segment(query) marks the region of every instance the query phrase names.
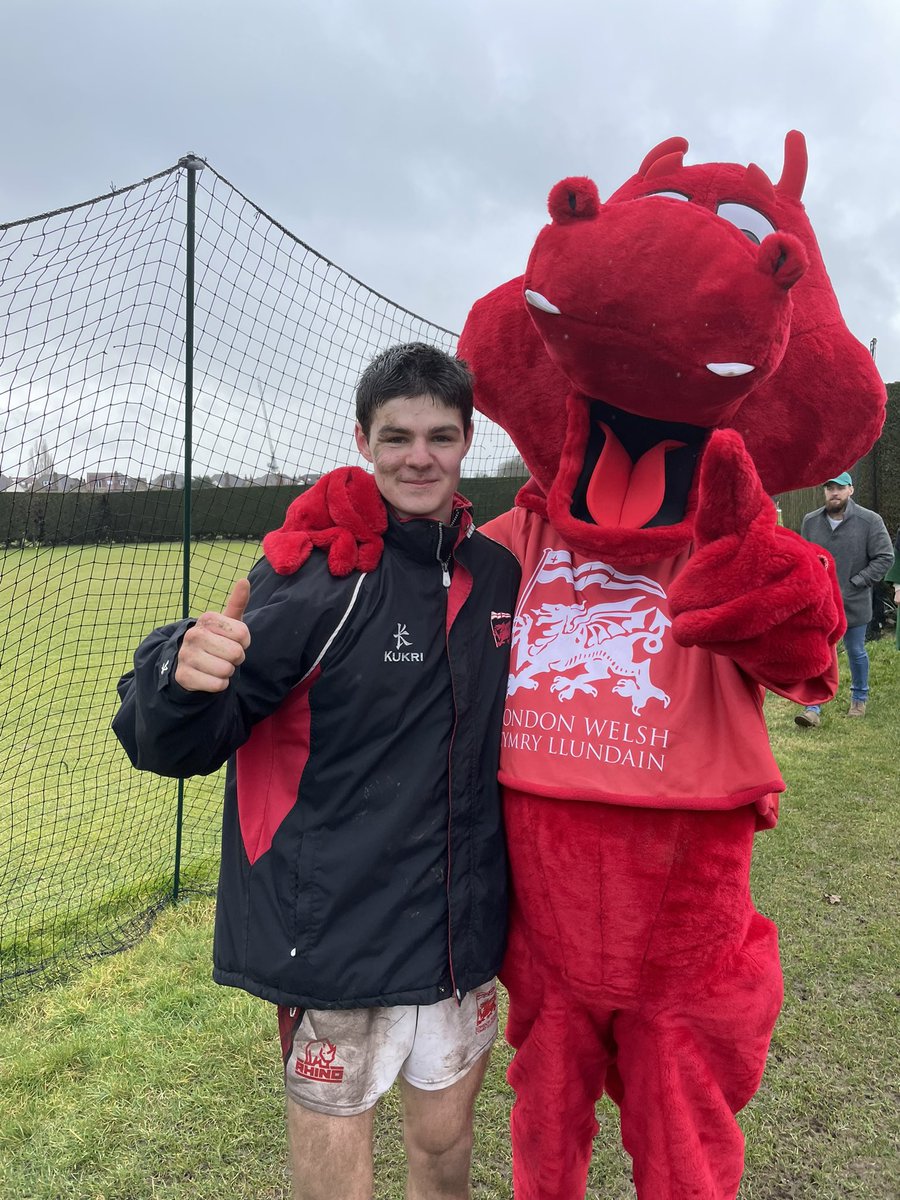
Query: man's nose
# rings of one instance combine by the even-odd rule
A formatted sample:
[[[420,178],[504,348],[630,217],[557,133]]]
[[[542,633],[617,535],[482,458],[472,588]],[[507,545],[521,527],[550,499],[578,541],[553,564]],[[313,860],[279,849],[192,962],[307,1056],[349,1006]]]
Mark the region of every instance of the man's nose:
[[[410,443],[407,455],[407,461],[412,465],[419,467],[424,467],[430,464],[432,457],[430,448],[424,439],[416,439]]]

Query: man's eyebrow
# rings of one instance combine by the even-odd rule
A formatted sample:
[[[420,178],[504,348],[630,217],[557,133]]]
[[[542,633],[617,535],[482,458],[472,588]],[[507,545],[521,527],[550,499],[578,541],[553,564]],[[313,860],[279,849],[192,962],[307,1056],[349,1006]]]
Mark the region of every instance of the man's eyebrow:
[[[393,436],[398,434],[405,435],[409,435],[413,432],[408,427],[389,425],[387,424],[380,427],[378,431],[378,437],[389,436]],[[430,435],[439,433],[456,432],[460,432],[459,427],[455,424],[451,422],[442,425],[429,427],[426,432]]]

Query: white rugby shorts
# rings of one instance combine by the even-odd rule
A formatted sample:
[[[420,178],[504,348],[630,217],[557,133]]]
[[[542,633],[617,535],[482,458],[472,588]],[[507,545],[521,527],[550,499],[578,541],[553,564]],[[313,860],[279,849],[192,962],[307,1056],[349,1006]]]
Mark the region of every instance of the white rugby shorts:
[[[302,1106],[327,1115],[354,1115],[368,1110],[391,1087],[399,1074],[415,1088],[438,1091],[460,1080],[491,1047],[497,1035],[497,999],[494,979],[468,993],[460,1005],[452,998],[430,1005],[342,1010],[309,1010],[278,1007],[287,1096]]]

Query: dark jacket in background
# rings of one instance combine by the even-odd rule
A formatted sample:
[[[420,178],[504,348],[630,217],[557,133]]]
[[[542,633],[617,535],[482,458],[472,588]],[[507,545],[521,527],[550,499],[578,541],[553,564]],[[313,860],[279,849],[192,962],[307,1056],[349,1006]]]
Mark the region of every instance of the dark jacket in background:
[[[321,1009],[433,1003],[483,984],[499,970],[506,934],[507,870],[497,780],[498,756],[519,565],[511,554],[473,529],[467,510],[459,527],[426,520],[390,521],[381,562],[373,572],[334,579],[320,550],[294,575],[280,576],[263,560],[251,571],[251,598],[244,617],[253,641],[225,693],[188,693],[173,678],[185,621],[154,632],[137,650],[134,671],[122,679],[114,728],[135,766],[168,775],[209,774],[228,760],[213,977],[279,1004]]]
[[[868,624],[872,616],[872,586],[884,577],[893,562],[893,549],[884,521],[878,514],[858,505],[851,498],[847,505],[843,520],[832,530],[824,506],[804,516],[800,533],[805,539],[829,551],[835,560],[837,576],[843,599],[848,627]]]

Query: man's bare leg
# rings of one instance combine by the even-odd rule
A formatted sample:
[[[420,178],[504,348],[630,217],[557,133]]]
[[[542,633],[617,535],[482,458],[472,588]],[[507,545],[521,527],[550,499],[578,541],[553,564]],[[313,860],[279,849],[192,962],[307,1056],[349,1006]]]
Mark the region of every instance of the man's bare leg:
[[[482,1083],[490,1055],[489,1050],[481,1056],[462,1079],[440,1091],[427,1091],[416,1088],[400,1077],[400,1086],[404,1118],[404,1138],[408,1163],[407,1200],[468,1200],[470,1193],[470,1176],[473,1139],[473,1113],[475,1101]]]
[[[361,1114],[343,1117],[319,1114],[289,1099],[287,1103],[287,1127],[293,1177],[293,1200],[371,1200],[373,1192],[373,1141],[374,1107]]]

